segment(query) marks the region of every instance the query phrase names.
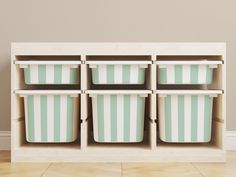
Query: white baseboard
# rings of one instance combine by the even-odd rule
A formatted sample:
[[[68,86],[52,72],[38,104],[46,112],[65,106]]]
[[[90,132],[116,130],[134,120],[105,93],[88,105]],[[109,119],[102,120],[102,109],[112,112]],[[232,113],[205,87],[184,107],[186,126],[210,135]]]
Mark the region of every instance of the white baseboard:
[[[0,150],[10,150],[11,148],[11,132],[9,131],[0,131]]]
[[[11,144],[11,132],[9,131],[0,131],[0,150],[10,150]],[[226,139],[225,143],[226,150],[236,150],[236,131],[227,131],[226,134]]]
[[[236,131],[227,131],[226,133],[226,137],[225,144],[226,150],[236,150]]]

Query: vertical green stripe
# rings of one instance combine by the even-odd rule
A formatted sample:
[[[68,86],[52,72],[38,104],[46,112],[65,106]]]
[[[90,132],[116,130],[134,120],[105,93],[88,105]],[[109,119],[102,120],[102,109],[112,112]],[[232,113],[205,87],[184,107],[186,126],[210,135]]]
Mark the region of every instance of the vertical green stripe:
[[[196,142],[197,140],[197,128],[198,112],[198,96],[192,96],[191,99],[191,141]]]
[[[61,97],[59,96],[54,96],[54,140],[55,142],[59,142],[60,140],[60,105]]]
[[[47,140],[47,96],[40,96],[40,102],[41,106],[40,104],[41,112],[41,140],[44,142],[48,141]]]
[[[162,84],[168,83],[167,82],[167,72],[166,68],[159,68],[159,78],[158,76],[159,80],[159,83]]]
[[[25,82],[26,84],[30,84],[30,65],[28,65],[28,68],[24,68],[24,72]]]
[[[104,105],[104,96],[102,95],[97,95],[97,114],[98,130],[98,141],[104,141],[104,108],[105,110]]]
[[[164,98],[165,100],[165,119],[166,117],[165,122],[165,132],[166,140],[167,142],[171,142],[172,139],[171,134],[172,133],[171,126],[171,110],[172,112],[171,105],[171,96],[169,95]]]
[[[67,96],[67,141],[70,142],[73,140],[73,121],[74,117],[73,112],[73,103],[74,99],[70,96]]]
[[[191,84],[198,84],[198,65],[191,65]]]
[[[138,84],[144,84],[145,78],[145,68],[139,68],[138,71]]]
[[[70,84],[77,84],[78,82],[78,76],[79,78],[78,72],[78,68],[70,68]]]
[[[107,84],[114,84],[114,65],[106,65],[107,73]]]
[[[213,73],[213,69],[208,67],[210,66],[209,65],[205,66],[207,67],[206,78],[206,82],[207,84],[211,84],[212,82]]]
[[[129,84],[130,82],[130,65],[122,65],[123,69],[122,78],[124,84]]]
[[[111,113],[111,141],[115,142],[116,140],[117,142],[117,96],[115,95],[111,95],[110,97]]]
[[[137,125],[136,130],[136,140],[137,142],[141,142],[143,139],[144,124],[144,120],[145,106],[145,98],[143,97],[141,97],[137,95],[137,123],[136,127]]]
[[[209,142],[211,138],[211,128],[212,124],[211,126],[212,122],[212,100],[214,99],[208,96],[205,96],[205,103],[204,118],[204,142]]]
[[[123,104],[124,108],[124,141],[128,142],[130,139],[130,107],[131,109],[130,100],[130,95],[124,95],[124,106]]]
[[[99,83],[99,79],[98,66],[96,68],[92,68],[92,79],[94,84],[98,84]]]
[[[184,142],[184,127],[185,129],[184,124],[184,110],[185,112],[184,107],[184,97],[183,95],[179,95],[178,98],[178,141],[180,142]]]
[[[30,95],[28,96],[27,97],[27,106],[28,122],[28,140],[29,142],[33,142],[35,138],[34,131],[34,96]]]
[[[55,84],[61,84],[62,80],[62,65],[54,65],[54,80]]]
[[[175,82],[176,84],[180,84],[184,81],[182,81],[183,76],[182,69],[182,65],[177,65],[173,66],[175,67]]]
[[[44,64],[40,65],[38,65],[38,78],[39,84],[45,84],[46,82],[46,65]]]

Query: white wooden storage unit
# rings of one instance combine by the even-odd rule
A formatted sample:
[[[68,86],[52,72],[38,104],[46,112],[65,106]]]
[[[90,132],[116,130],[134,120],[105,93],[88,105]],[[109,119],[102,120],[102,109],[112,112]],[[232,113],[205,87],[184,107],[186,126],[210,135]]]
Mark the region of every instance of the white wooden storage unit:
[[[226,49],[224,43],[12,43],[11,60],[11,123],[12,131],[11,158],[12,162],[221,162],[225,161],[225,150],[224,143],[226,119]],[[157,84],[157,69],[156,60],[170,60],[198,61],[204,59],[223,62],[214,71],[214,78],[213,83],[208,86],[188,86],[187,89],[217,89],[218,97],[214,100],[213,111],[212,140],[208,143],[195,143],[191,144],[171,143],[165,143],[160,141],[158,137],[158,129],[157,94],[164,91],[161,89],[170,89],[170,92],[174,92],[178,93],[178,89],[187,88],[184,86],[161,86]],[[96,143],[93,139],[91,120],[91,98],[89,98],[89,93],[97,93],[96,89],[110,93],[115,87],[111,85],[110,90],[105,91],[103,86],[94,87],[91,83],[91,72],[87,63],[95,62],[99,60],[110,62],[109,60],[126,61],[131,61],[134,63],[141,60],[148,64],[148,70],[146,76],[146,83],[141,86],[117,86],[117,88],[124,90],[128,88],[130,93],[142,92],[148,94],[146,103],[145,130],[144,141],[141,143],[130,143],[124,144],[120,143]],[[23,99],[20,95],[24,93],[28,93],[27,89],[35,89],[33,93],[39,93],[46,88],[51,93],[59,94],[63,92],[80,95],[80,103],[78,107],[80,113],[79,118],[79,136],[78,141],[71,143],[58,143],[54,144],[40,143],[28,143],[25,138],[24,111]],[[52,65],[56,61],[61,61],[65,62],[69,61],[80,65],[80,85],[67,86],[58,85],[57,87],[47,86],[29,86],[24,83],[23,70],[19,67],[22,62],[32,62],[28,60],[39,60],[40,62],[51,61]],[[189,92],[198,93],[198,90]]]

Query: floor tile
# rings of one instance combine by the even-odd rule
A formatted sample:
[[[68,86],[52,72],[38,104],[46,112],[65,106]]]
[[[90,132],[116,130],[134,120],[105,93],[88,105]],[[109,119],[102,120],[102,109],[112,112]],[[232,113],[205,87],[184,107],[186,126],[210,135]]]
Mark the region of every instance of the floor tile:
[[[49,164],[50,163],[0,163],[0,176],[3,177],[40,177],[45,171],[48,168]]]
[[[174,177],[172,176],[179,177],[201,177],[201,175],[191,164],[187,163],[127,163],[122,165],[123,169],[123,177],[146,177],[144,176],[151,177]]]
[[[43,176],[44,177],[91,177],[121,177],[121,164],[119,163],[53,163],[45,173]]]

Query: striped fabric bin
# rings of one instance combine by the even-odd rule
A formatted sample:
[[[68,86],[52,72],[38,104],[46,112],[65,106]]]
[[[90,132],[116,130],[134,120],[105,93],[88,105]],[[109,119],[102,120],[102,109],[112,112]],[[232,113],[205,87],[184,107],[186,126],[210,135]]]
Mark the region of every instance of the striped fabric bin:
[[[26,135],[26,139],[28,142],[41,143],[72,142],[77,139],[78,125],[78,95],[73,96],[71,95],[23,95],[24,99],[25,117]]]
[[[93,125],[94,138],[96,142],[112,142],[116,143],[121,142],[139,142],[143,141],[144,124],[145,102],[145,97],[148,95],[127,95],[117,94],[119,95],[113,94],[109,95],[109,94],[102,95],[98,94],[99,95],[90,95],[92,98]]]
[[[158,83],[161,84],[211,84],[213,79],[213,68],[217,66],[214,65],[202,64],[201,65],[195,64],[171,64],[167,65],[158,65],[159,68],[158,73]]]
[[[144,84],[145,80],[145,68],[147,68],[147,65],[133,64],[101,64],[97,65],[90,65],[90,68],[92,68],[92,78],[93,84]]]
[[[79,84],[79,72],[78,65],[60,64],[30,64],[28,65],[24,65],[24,73],[25,83],[28,84]]]
[[[160,139],[165,142],[173,142],[175,143],[180,142],[180,143],[209,142],[211,139],[212,114],[213,97],[214,95],[193,95],[189,94],[183,95],[179,94],[165,95],[160,95],[159,93],[158,98],[159,125],[159,131]]]

